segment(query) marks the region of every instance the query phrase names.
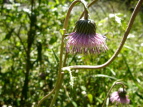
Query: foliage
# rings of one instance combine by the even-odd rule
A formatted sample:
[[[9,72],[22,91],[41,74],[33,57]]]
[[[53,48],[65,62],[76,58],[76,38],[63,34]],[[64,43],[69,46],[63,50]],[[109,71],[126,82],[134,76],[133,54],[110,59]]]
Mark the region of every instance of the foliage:
[[[72,0],[68,1],[64,0],[61,2],[58,0],[47,0],[31,1],[27,2],[26,0],[18,4],[1,4],[0,29],[1,36],[0,37],[0,106],[5,105],[11,105],[15,107],[24,106],[29,107],[36,104],[42,97],[52,90],[56,81],[59,61],[59,52],[61,36],[62,29],[64,20],[69,4]],[[143,102],[143,92],[142,88],[143,82],[143,66],[142,68],[143,62],[142,63],[143,55],[143,35],[142,30],[143,22],[141,18],[143,14],[141,11],[136,20],[127,40],[125,45],[118,57],[107,67],[102,69],[94,70],[75,70],[72,74],[74,82],[73,87],[70,86],[70,74],[67,72],[64,77],[64,81],[62,89],[60,91],[58,98],[56,102],[56,107],[81,107],[85,106],[90,107],[101,107],[102,104],[107,94],[107,93],[113,82],[120,79],[126,83],[128,91],[128,95],[132,102],[130,107],[140,106]],[[90,15],[91,19],[95,20],[97,27],[97,32],[103,34],[107,36],[107,42],[109,49],[109,51],[100,55],[68,55],[67,65],[83,65],[81,64],[93,65],[102,64],[108,60],[113,54],[116,50],[122,38],[131,14],[130,10],[126,10],[126,5],[121,6],[120,2],[107,1],[105,2],[98,2],[90,8]],[[74,27],[75,22],[78,20],[79,15],[83,10],[80,6],[76,6],[70,19],[68,33],[70,33]],[[52,97],[51,96],[48,100],[43,103],[43,107],[49,104]],[[135,7],[135,3],[131,3],[134,4]]]

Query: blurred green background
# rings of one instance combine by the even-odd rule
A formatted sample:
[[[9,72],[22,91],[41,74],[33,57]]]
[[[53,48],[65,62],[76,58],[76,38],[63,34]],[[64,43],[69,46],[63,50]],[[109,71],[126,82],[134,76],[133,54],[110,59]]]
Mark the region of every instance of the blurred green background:
[[[58,66],[59,62],[60,42],[61,41],[63,25],[69,5],[74,0],[17,0],[16,3],[7,1],[5,4],[3,0],[0,0],[0,107],[34,107],[40,99],[53,89],[57,78]],[[131,101],[130,107],[141,107],[143,103],[143,55],[143,5],[139,13],[136,18],[127,40],[122,50],[116,59],[108,66],[106,68],[94,70],[73,70],[72,74],[74,78],[73,88],[70,84],[70,73],[65,73],[63,84],[55,104],[55,107],[101,107],[109,89],[116,80],[121,80],[125,83],[129,98]],[[100,0],[89,8],[90,13],[90,18],[95,21],[97,28],[97,33],[107,36],[107,43],[109,50],[105,53],[98,55],[77,55],[69,54],[68,56],[67,65],[81,65],[85,64],[90,65],[97,65],[105,63],[113,54],[119,46],[132,13],[138,0]],[[83,8],[81,4],[77,4],[73,10],[69,22],[67,33],[71,33],[72,32],[76,22],[83,11]],[[52,96],[42,103],[42,107],[48,107],[52,98]],[[111,92],[115,91],[121,86],[116,86]],[[88,4],[93,0],[87,0]],[[110,102],[108,106],[114,106]]]

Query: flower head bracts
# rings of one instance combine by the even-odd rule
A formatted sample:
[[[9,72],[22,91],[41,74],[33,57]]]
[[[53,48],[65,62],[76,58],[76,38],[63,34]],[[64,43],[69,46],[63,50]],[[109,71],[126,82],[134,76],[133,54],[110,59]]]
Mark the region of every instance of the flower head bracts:
[[[95,21],[90,20],[82,19],[78,21],[77,21],[75,29],[75,31],[76,32],[70,33],[68,37],[65,38],[67,39],[66,48],[67,52],[72,53],[81,53],[88,54],[86,53],[100,54],[101,52],[105,52],[108,48],[105,43],[106,37],[96,33],[96,26],[94,22]]]
[[[76,27],[75,28],[77,33],[80,33],[88,35],[89,34],[95,34],[96,32],[96,26],[94,21],[92,20],[84,19],[80,19],[80,20],[76,22]]]

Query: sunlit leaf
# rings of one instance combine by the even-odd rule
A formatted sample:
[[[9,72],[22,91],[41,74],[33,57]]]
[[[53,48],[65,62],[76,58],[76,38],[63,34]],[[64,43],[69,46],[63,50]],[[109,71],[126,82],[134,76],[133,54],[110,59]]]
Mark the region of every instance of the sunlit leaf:
[[[91,104],[93,102],[93,98],[92,94],[89,94],[87,95],[90,102]]]

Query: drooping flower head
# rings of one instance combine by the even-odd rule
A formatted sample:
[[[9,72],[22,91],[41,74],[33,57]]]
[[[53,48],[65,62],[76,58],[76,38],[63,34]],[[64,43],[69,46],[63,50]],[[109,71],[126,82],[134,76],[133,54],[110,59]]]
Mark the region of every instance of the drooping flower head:
[[[80,20],[76,22],[75,32],[70,33],[69,36],[66,37],[67,40],[66,47],[67,52],[72,53],[79,53],[88,54],[86,53],[100,54],[101,52],[105,52],[108,48],[105,43],[106,37],[96,33],[96,26],[93,20],[87,19],[80,19]]]
[[[129,101],[127,94],[126,96],[126,91],[122,88],[119,89],[119,90],[112,93],[110,97],[110,101],[113,103],[122,104],[129,104],[130,103],[130,99]]]

